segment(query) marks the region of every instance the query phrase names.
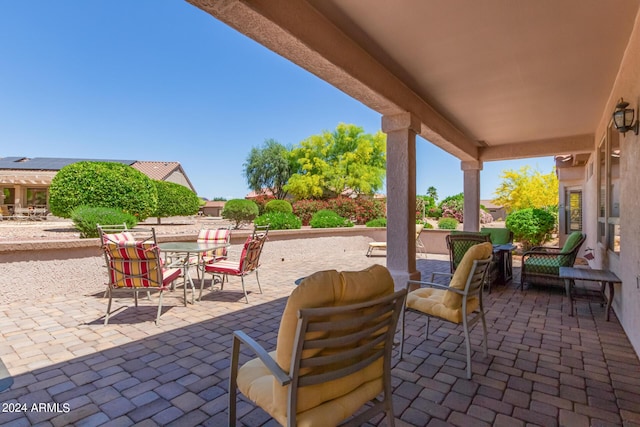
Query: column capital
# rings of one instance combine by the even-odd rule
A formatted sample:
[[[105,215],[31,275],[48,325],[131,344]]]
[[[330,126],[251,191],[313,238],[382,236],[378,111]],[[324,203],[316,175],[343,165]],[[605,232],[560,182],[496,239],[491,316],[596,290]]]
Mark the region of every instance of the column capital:
[[[382,131],[386,133],[410,129],[416,133],[419,134],[421,130],[421,125],[420,121],[416,116],[409,112],[387,115],[382,116]]]
[[[482,170],[483,168],[483,162],[478,160],[474,160],[472,161],[461,161],[461,169],[462,171],[475,170]]]

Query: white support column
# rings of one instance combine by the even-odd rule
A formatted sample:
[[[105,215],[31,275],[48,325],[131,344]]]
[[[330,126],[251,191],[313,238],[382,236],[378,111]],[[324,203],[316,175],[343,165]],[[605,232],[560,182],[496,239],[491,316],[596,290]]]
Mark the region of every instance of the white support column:
[[[461,161],[461,168],[463,172],[464,180],[463,188],[464,194],[464,215],[463,230],[473,232],[479,231],[480,225],[480,172],[483,166],[482,161]]]
[[[395,115],[382,116],[382,129],[387,135],[387,267],[390,271],[394,280],[396,289],[404,288],[408,279],[420,279],[420,274],[416,269],[415,222],[416,194],[416,135],[420,129],[420,124],[416,117],[407,112]]]

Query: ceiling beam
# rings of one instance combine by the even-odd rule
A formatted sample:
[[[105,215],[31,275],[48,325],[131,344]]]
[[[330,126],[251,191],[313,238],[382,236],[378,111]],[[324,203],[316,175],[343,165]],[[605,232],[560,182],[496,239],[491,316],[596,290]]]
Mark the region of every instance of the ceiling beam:
[[[422,124],[420,135],[441,148],[464,161],[478,159],[478,144],[467,136],[446,119],[433,107],[403,83],[400,79],[353,40],[348,37],[305,0],[186,0],[261,44],[331,84],[384,116],[407,112],[416,116]]]
[[[590,153],[595,149],[595,139],[594,134],[585,134],[566,137],[554,138],[482,147],[479,150],[479,159],[484,162],[530,158],[537,157],[554,156],[560,154],[567,154]]]

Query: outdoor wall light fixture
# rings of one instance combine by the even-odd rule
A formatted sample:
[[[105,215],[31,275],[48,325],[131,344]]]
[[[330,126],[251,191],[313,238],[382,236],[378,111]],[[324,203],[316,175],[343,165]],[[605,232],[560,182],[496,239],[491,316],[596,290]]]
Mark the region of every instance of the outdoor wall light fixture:
[[[634,109],[628,107],[629,103],[624,101],[622,97],[616,106],[616,110],[613,114],[613,120],[615,128],[621,133],[625,133],[632,129],[637,136],[639,132],[639,121],[636,119],[634,124],[635,114]]]

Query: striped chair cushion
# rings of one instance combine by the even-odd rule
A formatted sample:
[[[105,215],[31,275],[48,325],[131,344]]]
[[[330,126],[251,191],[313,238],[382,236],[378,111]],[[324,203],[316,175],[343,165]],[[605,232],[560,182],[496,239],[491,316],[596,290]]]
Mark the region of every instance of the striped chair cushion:
[[[199,242],[208,242],[224,244],[229,242],[230,236],[230,230],[227,228],[220,228],[218,229],[204,229],[200,230],[197,240]],[[202,254],[202,258],[207,262],[216,259],[216,260],[227,257],[227,248],[223,247],[215,250],[206,252]]]
[[[134,242],[135,240],[134,236],[129,232],[126,231],[117,233],[109,234],[103,234],[103,244],[111,243],[115,243]]]
[[[166,289],[170,283],[178,277],[181,269],[163,269],[158,247],[154,243],[145,242],[125,241],[118,244],[108,242],[105,248],[109,262],[109,269],[110,279],[112,287],[129,288],[153,288]]]

